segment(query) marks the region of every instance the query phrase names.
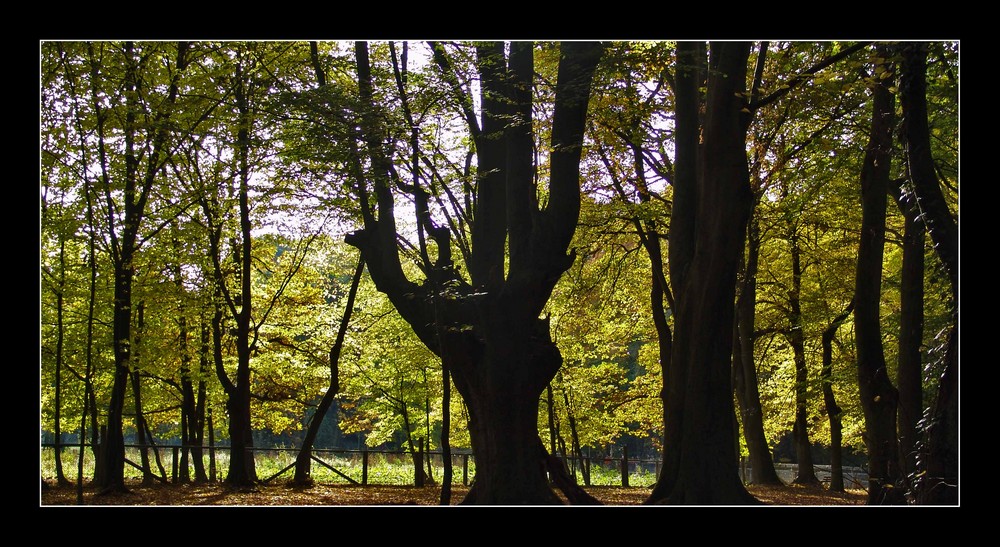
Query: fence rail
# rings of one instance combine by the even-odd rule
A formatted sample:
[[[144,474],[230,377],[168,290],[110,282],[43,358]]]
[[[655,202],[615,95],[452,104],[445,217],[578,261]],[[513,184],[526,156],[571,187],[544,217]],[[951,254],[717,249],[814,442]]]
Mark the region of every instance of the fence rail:
[[[343,448],[315,448],[311,450],[314,480],[327,483],[344,483],[361,486],[376,485],[423,485],[424,472],[433,469],[438,477],[442,476],[444,464],[442,452],[418,450],[416,454],[403,450],[350,449]],[[175,483],[193,475],[194,455],[190,451],[187,458],[188,472],[182,468],[182,449],[201,450],[203,463],[207,456],[207,477],[210,482],[222,481],[223,473],[218,471],[228,464],[230,445],[200,446],[126,444],[126,464],[132,468],[130,476],[142,478],[142,466],[137,463],[144,447],[148,455],[149,471],[157,481]],[[651,486],[659,475],[660,459],[629,458],[625,450],[621,457],[560,457],[568,470],[585,486],[597,485],[635,487]],[[246,449],[253,454],[256,471],[264,483],[289,475],[295,464],[298,448],[274,447],[254,447]],[[468,486],[475,477],[475,457],[469,452],[460,451],[450,456],[455,476],[453,483]],[[846,488],[867,488],[867,474],[863,468],[845,466],[842,470]],[[79,444],[59,444],[62,452],[73,452],[71,457],[63,457],[63,470],[76,472]],[[42,456],[42,478],[55,479],[54,453]],[[779,477],[787,483],[792,481],[797,470],[796,464],[775,464]],[[830,479],[830,465],[815,465],[815,472],[822,482],[828,483]],[[85,458],[87,469],[93,469],[92,452],[88,443]],[[741,466],[738,473],[745,482],[749,477],[751,469]],[[41,449],[53,451],[57,447],[54,443],[41,443]]]

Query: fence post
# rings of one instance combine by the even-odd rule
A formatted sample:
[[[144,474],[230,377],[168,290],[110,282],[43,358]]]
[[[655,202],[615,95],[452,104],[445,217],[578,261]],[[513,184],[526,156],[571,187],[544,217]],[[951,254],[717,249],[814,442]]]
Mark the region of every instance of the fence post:
[[[369,452],[366,446],[362,451],[362,485],[367,487],[368,481],[368,474]]]
[[[468,470],[469,454],[463,454],[463,485],[468,486]]]
[[[629,487],[629,474],[628,453],[627,446],[623,446],[621,463],[622,483],[622,487]]]
[[[172,482],[176,484],[178,477],[179,453],[179,447],[175,446],[172,449]]]
[[[210,482],[216,482],[216,457],[214,439],[214,428],[213,421],[212,408],[211,405],[208,409],[208,425],[210,465],[210,473],[209,478]]]

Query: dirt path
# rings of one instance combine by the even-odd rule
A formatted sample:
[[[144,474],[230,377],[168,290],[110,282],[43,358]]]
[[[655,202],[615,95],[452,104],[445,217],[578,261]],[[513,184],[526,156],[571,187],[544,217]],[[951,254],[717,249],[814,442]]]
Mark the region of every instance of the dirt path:
[[[84,505],[179,506],[217,505],[222,506],[378,506],[401,505],[439,505],[440,487],[382,486],[357,487],[344,485],[317,484],[309,488],[294,488],[281,483],[258,486],[255,491],[245,492],[231,490],[220,484],[159,485],[145,486],[135,483],[128,494],[96,496],[92,488],[84,488]],[[859,505],[864,503],[865,495],[863,491],[850,491],[845,494],[835,494],[819,488],[787,487],[749,487],[750,491],[764,503],[774,505]],[[649,494],[648,488],[590,487],[587,491],[607,505],[622,506],[640,505]],[[76,487],[60,487],[50,486],[40,491],[39,506],[76,505]],[[467,492],[467,487],[455,486],[452,490],[451,504],[457,504]]]

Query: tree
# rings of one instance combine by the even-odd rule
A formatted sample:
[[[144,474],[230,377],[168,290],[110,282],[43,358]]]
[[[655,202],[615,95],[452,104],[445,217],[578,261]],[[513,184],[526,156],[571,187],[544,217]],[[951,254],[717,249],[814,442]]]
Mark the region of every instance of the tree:
[[[307,433],[296,459],[295,474],[292,483],[299,484],[311,484],[310,472],[312,447],[324,418],[339,390],[339,362],[344,340],[354,307],[354,301],[364,268],[363,262],[359,260],[352,279],[345,306],[344,313],[337,332],[337,338],[329,353],[330,383],[311,419]]]
[[[359,249],[379,290],[385,292],[422,341],[444,360],[469,409],[471,438],[477,464],[476,480],[463,503],[492,504],[559,503],[545,476],[547,456],[537,432],[537,411],[540,394],[559,368],[561,359],[540,314],[558,278],[573,261],[565,254],[574,230],[580,206],[579,165],[591,78],[603,48],[599,44],[576,42],[562,44],[553,114],[547,206],[541,207],[534,187],[532,101],[534,44],[522,42],[511,43],[509,55],[500,43],[477,45],[477,66],[480,72],[482,121],[477,121],[468,92],[463,89],[442,44],[433,45],[434,59],[461,104],[476,151],[478,178],[467,280],[461,277],[453,265],[447,233],[421,218],[421,225],[437,242],[438,255],[425,283],[415,283],[406,278],[400,265],[389,161],[383,146],[385,132],[376,114],[368,45],[356,43],[358,85],[363,107],[360,124],[372,166],[370,175],[377,203],[377,215],[364,209],[364,227],[346,240]],[[367,191],[359,184],[359,198],[367,204]],[[434,288],[446,288],[453,297],[434,293]],[[505,266],[505,247],[509,245],[509,266]]]
[[[745,263],[741,258],[741,280],[738,287],[736,328],[733,357],[733,382],[750,463],[749,484],[782,484],[775,467],[764,429],[764,415],[759,392],[759,384],[753,343],[758,339],[755,332],[757,293],[757,277],[761,240],[760,220],[756,205],[757,197],[748,229]]]
[[[90,105],[96,129],[94,142],[100,188],[103,192],[106,235],[110,242],[115,281],[114,320],[115,374],[108,410],[107,436],[101,444],[102,456],[99,460],[98,484],[103,492],[124,491],[124,441],[122,431],[122,417],[131,357],[132,284],[135,256],[143,242],[140,236],[141,225],[154,184],[169,153],[171,130],[169,123],[174,119],[180,78],[187,64],[188,43],[155,45],[126,42],[121,44],[89,44],[79,53],[89,64]],[[155,73],[153,60],[163,61],[164,71]],[[109,105],[108,96],[121,100],[121,106]],[[156,102],[147,102],[151,94],[156,96]],[[163,82],[163,87],[154,88],[154,82]]]
[[[899,395],[897,424],[901,455],[903,463],[902,474],[909,482],[917,471],[918,442],[920,437],[919,423],[923,407],[922,353],[924,312],[924,254],[925,232],[913,193],[899,181],[899,185],[889,190],[904,218],[902,242],[902,262],[900,276],[900,309],[898,351],[896,377]]]
[[[731,371],[736,274],[744,242],[751,201],[745,144],[749,118],[742,112],[746,107],[746,70],[751,46],[744,42],[711,43],[711,57],[706,68],[700,44],[684,42],[677,45],[674,203],[671,215],[669,249],[671,284],[675,292],[675,335],[670,367],[665,379],[665,427],[663,471],[648,501],[691,504],[748,503],[756,501],[744,488],[736,472]],[[708,69],[703,122],[699,122],[699,71]]]
[[[839,327],[852,313],[854,306],[853,299],[848,307],[829,324],[822,334],[822,342],[823,350],[821,376],[824,401],[830,425],[831,463],[831,475],[829,489],[834,492],[844,492],[842,457],[842,410],[837,404],[832,381],[833,342]]]
[[[925,426],[926,446],[926,476],[919,490],[919,499],[922,503],[943,504],[956,504],[958,500],[958,328],[959,288],[958,277],[959,263],[958,228],[941,190],[931,151],[926,92],[926,67],[927,45],[918,41],[901,45],[902,63],[900,88],[904,122],[904,138],[909,176],[915,191],[917,206],[939,257],[945,267],[950,283],[953,306],[953,320],[943,358],[945,369],[939,380],[938,391]]]
[[[868,503],[873,504],[903,503],[902,489],[898,488],[900,479],[898,447],[896,435],[896,412],[898,392],[889,379],[883,349],[879,316],[887,197],[889,188],[894,114],[894,96],[889,89],[894,73],[887,45],[875,46],[875,74],[872,80],[872,123],[861,174],[862,220],[857,269],[854,318],[858,351],[858,378],[866,428],[865,440],[869,456],[869,482]]]
[[[660,68],[668,53],[661,43],[660,47],[635,46],[636,52],[624,51],[611,77],[615,86],[623,88],[613,105],[603,105],[597,123],[608,132],[598,144],[598,150],[606,172],[600,177],[610,179],[610,192],[627,208],[632,210],[630,221],[650,262],[649,299],[652,319],[655,329],[661,376],[665,378],[670,367],[673,337],[668,320],[675,304],[669,284],[662,244],[667,238],[664,207],[669,211],[670,201],[651,188],[655,185],[672,182],[673,172],[670,158],[665,154],[664,140],[669,139],[669,132],[663,130],[664,120],[660,117],[669,104],[661,96],[672,81],[669,72]],[[616,166],[608,149],[619,138],[626,149],[621,167]],[[656,82],[651,91],[638,84],[651,79]],[[630,62],[639,59],[638,66]]]

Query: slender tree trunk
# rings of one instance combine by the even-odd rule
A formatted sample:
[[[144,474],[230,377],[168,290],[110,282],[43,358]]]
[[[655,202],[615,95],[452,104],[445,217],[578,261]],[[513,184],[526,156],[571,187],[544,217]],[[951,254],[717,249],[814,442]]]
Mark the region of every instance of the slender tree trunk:
[[[205,380],[209,373],[210,337],[210,328],[208,322],[202,317],[200,333],[201,337],[201,350],[199,354],[199,375],[195,411],[193,416],[192,453],[195,470],[195,481],[199,483],[208,482],[209,478],[204,467],[203,454],[203,445],[206,420],[205,409],[207,396]]]
[[[793,482],[797,484],[818,485],[819,481],[815,474],[811,451],[811,444],[808,433],[808,379],[800,296],[802,271],[800,250],[796,228],[792,226],[789,236],[792,262],[792,288],[789,294],[790,319],[790,328],[786,336],[793,350],[796,374],[795,392],[796,408],[796,417],[793,428],[793,435],[796,449],[797,475]]]
[[[959,259],[958,228],[945,200],[935,171],[930,146],[926,93],[926,66],[927,44],[920,42],[909,42],[902,45],[903,64],[900,89],[904,120],[904,132],[909,172],[922,218],[936,250],[949,276],[953,306],[953,320],[943,358],[944,370],[939,380],[937,393],[925,423],[926,464],[923,484],[919,486],[918,502],[924,504],[958,504],[958,450],[959,420],[958,397],[959,369],[958,351],[959,335]]]
[[[299,485],[311,484],[311,457],[313,445],[326,415],[335,397],[339,391],[339,360],[347,330],[353,310],[357,291],[364,269],[364,261],[359,258],[350,286],[345,306],[345,310],[339,326],[335,342],[329,353],[330,378],[329,385],[312,417],[301,447],[296,459],[295,472],[292,483]]]
[[[434,484],[433,473],[432,460],[430,452],[431,448],[430,415],[430,399],[427,395],[428,387],[426,376],[426,367],[423,371],[425,392],[425,451],[426,475],[429,484]]]
[[[546,395],[548,420],[550,443],[549,452],[553,455],[557,453],[557,435],[555,421],[554,393],[550,382],[546,387]]]
[[[415,486],[423,486],[427,480],[427,476],[426,472],[423,468],[423,463],[416,446],[413,441],[413,432],[410,424],[409,415],[405,401],[399,400],[398,402],[401,416],[403,420],[404,431],[406,436],[406,441],[414,468]]]
[[[873,117],[870,137],[861,174],[862,222],[856,277],[856,290],[855,327],[858,358],[858,377],[866,430],[865,439],[869,457],[868,504],[894,504],[903,502],[896,432],[896,413],[898,393],[888,376],[882,341],[879,314],[884,245],[886,209],[892,141],[893,111],[894,98],[886,80],[873,84]],[[880,45],[877,49],[881,61],[891,68],[888,49]]]
[[[571,407],[568,394],[564,389],[563,393],[570,433],[572,451],[579,463],[582,476],[584,481],[584,485],[591,486],[591,479],[588,466],[584,464],[582,450],[580,445],[578,432],[575,415]]]
[[[144,328],[144,301],[140,301],[137,306],[137,321],[133,346],[133,353],[132,368],[130,375],[134,406],[134,425],[136,432],[137,444],[139,445],[140,463],[143,477],[142,481],[144,485],[151,484],[154,480],[150,465],[149,455],[146,434],[146,427],[142,404],[140,380],[139,374],[141,342]]]
[[[92,382],[95,311],[98,270],[96,258],[96,233],[91,230],[88,240],[88,263],[90,272],[87,315],[86,322],[86,333],[84,388],[84,397],[81,415],[80,443],[77,468],[77,504],[83,505],[83,467],[85,452],[86,428],[88,408],[92,413],[92,420],[91,449],[95,459],[93,482],[98,485],[99,472],[103,468],[99,459],[101,451],[98,447],[101,441],[96,424],[96,404]],[[89,225],[94,226],[94,212],[89,179],[84,191],[87,203],[87,219]]]
[[[822,333],[822,366],[821,379],[826,411],[830,422],[831,438],[830,442],[831,458],[831,477],[829,489],[834,492],[844,492],[842,457],[842,409],[837,405],[832,386],[832,344],[838,328],[854,309],[854,299],[843,313],[836,317]]]
[[[743,278],[737,301],[737,337],[735,341],[733,370],[734,386],[743,426],[744,437],[748,449],[751,469],[749,483],[759,485],[778,485],[783,484],[775,469],[771,452],[765,435],[763,423],[763,412],[760,400],[756,364],[754,356],[754,341],[757,276],[761,238],[758,216],[752,213],[748,235],[747,256],[743,271]]]
[[[900,287],[900,330],[896,382],[899,390],[898,427],[902,473],[913,492],[916,483],[919,445],[921,430],[919,423],[923,410],[922,352],[921,347],[923,342],[924,260],[925,232],[918,207],[912,193],[900,187],[891,192],[904,217],[903,251]]]
[[[449,372],[446,366],[442,360],[442,380],[443,384],[442,405],[442,419],[441,446],[443,463],[442,486],[440,501],[440,505],[449,505],[451,497],[451,485],[453,478],[453,468],[450,441],[450,433],[451,421],[450,412],[451,390],[451,380]]]
[[[189,455],[193,456],[194,432],[196,421],[196,406],[193,382],[191,376],[191,358],[187,346],[188,333],[186,318],[183,314],[183,307],[178,320],[179,328],[179,334],[178,338],[181,363],[181,390],[182,394],[181,413],[181,438],[182,442],[180,466],[178,480],[183,483],[190,482]]]
[[[70,484],[64,474],[62,462],[62,446],[61,413],[62,402],[61,395],[62,386],[61,377],[61,370],[63,366],[64,322],[64,309],[65,271],[65,239],[60,235],[60,283],[56,292],[57,300],[57,336],[54,386],[55,390],[54,399],[54,455],[56,470],[57,482],[60,486]]]
[[[250,388],[251,374],[250,361],[253,350],[251,338],[253,334],[252,315],[252,238],[249,201],[249,188],[250,168],[249,164],[251,113],[246,87],[246,78],[238,64],[235,78],[237,82],[234,93],[237,105],[238,117],[236,152],[237,156],[239,185],[238,196],[240,216],[239,279],[239,297],[235,305],[237,364],[236,379],[227,401],[231,447],[230,465],[226,480],[227,484],[238,487],[251,487],[257,480],[253,451],[253,441],[250,417],[251,392]]]
[[[135,58],[134,43],[125,42],[124,102],[126,111],[123,130],[124,160],[122,207],[116,207],[112,195],[105,144],[103,103],[96,83],[101,79],[99,64],[91,49],[94,106],[97,116],[97,135],[104,192],[106,196],[114,272],[114,287],[113,340],[115,366],[107,420],[107,437],[102,441],[98,487],[101,493],[128,491],[124,483],[124,466],[123,411],[131,362],[131,326],[132,288],[139,230],[150,191],[163,162],[165,145],[169,135],[169,121],[178,93],[179,77],[187,63],[186,55],[188,44],[181,42],[177,44],[175,64],[177,70],[173,72],[166,97],[155,114],[153,123],[140,120],[143,108],[141,96],[145,82],[138,72],[141,60]],[[136,139],[144,128],[149,130],[146,149],[137,152]],[[112,212],[117,209],[123,211],[123,221],[117,223]],[[140,157],[146,160],[144,172],[140,174]]]

